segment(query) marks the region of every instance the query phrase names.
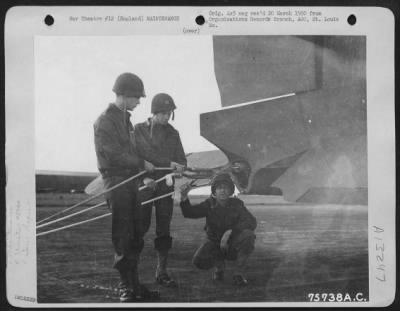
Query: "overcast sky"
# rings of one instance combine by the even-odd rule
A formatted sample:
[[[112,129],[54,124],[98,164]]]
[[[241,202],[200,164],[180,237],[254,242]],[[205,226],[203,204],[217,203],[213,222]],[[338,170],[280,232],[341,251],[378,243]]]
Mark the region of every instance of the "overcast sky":
[[[35,123],[35,158],[37,170],[77,171],[97,172],[93,138],[93,124],[98,115],[115,99],[112,87],[116,77],[122,72],[132,72],[141,77],[144,83],[147,96],[134,111],[131,119],[132,123],[143,122],[150,114],[151,97],[160,92],[169,93],[174,99],[177,106],[175,120],[171,123],[180,133],[185,152],[212,150],[217,148],[200,136],[199,117],[200,113],[220,108],[220,97],[214,73],[212,36],[169,36],[73,37],[47,37],[35,38]]]

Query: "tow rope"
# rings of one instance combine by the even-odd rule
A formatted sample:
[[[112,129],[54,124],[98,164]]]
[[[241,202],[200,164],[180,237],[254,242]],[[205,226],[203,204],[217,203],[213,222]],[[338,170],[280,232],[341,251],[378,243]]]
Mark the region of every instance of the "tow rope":
[[[66,209],[42,219],[36,223],[36,229],[39,229],[86,212],[102,206],[106,206],[106,202],[100,203],[85,209],[63,217],[51,221],[51,219],[77,208],[115,189],[122,186],[148,172],[144,170],[137,174],[128,178],[125,180],[86,199]],[[154,181],[154,184],[164,180],[169,183],[172,177],[181,175],[192,180],[190,183],[191,188],[198,188],[208,186],[210,185],[210,181],[215,174],[216,174],[227,167],[216,167],[218,168],[210,169],[188,168],[180,174],[174,172],[166,175]],[[109,216],[113,213],[109,213],[68,225],[36,234],[37,237],[42,236],[86,223]],[[176,192],[175,191],[159,196],[143,202],[141,202],[141,207],[147,204],[172,195]],[[208,182],[201,184],[195,184],[197,180],[201,180],[202,179],[208,179]],[[142,186],[137,190],[142,190],[148,188],[150,184]],[[166,168],[155,168],[158,170],[166,170]]]

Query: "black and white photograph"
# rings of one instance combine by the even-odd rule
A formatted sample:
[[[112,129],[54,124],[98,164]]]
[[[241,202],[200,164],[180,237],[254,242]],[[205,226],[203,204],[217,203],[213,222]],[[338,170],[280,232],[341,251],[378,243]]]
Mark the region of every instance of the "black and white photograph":
[[[393,240],[394,224],[389,221],[394,213],[394,172],[387,175],[387,188],[378,191],[384,182],[373,175],[390,173],[394,166],[394,102],[390,94],[394,73],[385,71],[395,59],[380,58],[383,65],[372,81],[379,81],[388,88],[370,87],[372,73],[369,57],[376,59],[375,48],[369,52],[376,39],[369,31],[352,31],[351,18],[343,21],[350,30],[331,21],[331,30],[297,31],[304,25],[299,18],[324,19],[316,10],[251,10],[230,9],[193,11],[193,26],[183,24],[180,31],[164,30],[184,13],[165,8],[156,16],[142,7],[139,15],[134,9],[107,15],[104,9],[93,15],[58,9],[55,15],[39,14],[46,21],[33,36],[30,54],[32,84],[28,93],[29,104],[19,106],[27,113],[25,128],[16,124],[14,118],[9,133],[24,133],[8,150],[19,150],[18,157],[27,158],[30,177],[23,182],[13,177],[20,162],[7,153],[9,183],[14,191],[8,195],[8,255],[13,267],[28,267],[35,277],[29,283],[33,294],[13,293],[13,299],[41,306],[189,306],[286,306],[294,302],[301,306],[367,306],[391,303],[395,272]],[[251,18],[265,19],[265,14],[275,16],[277,31],[230,30],[222,23],[241,15],[248,20],[237,20],[245,28]],[[9,117],[23,112],[14,107],[19,98],[10,96]],[[96,31],[96,25],[119,23],[112,32]],[[8,273],[7,282],[13,289],[22,279]],[[152,18],[161,20],[153,34],[147,27]],[[377,300],[381,283],[388,296]],[[21,87],[5,83],[10,93]],[[28,189],[27,199],[18,197],[23,189]],[[378,212],[380,199],[388,204]],[[205,18],[206,24],[200,24],[196,14]],[[65,29],[45,32],[57,28],[59,20]],[[25,226],[16,226],[16,221],[27,221]],[[10,80],[16,81],[21,72],[16,72]],[[382,38],[383,47],[393,44]],[[141,26],[130,33],[131,24]],[[213,32],[211,21],[219,26]],[[10,38],[8,48],[15,43]],[[286,20],[293,28],[286,28]],[[24,208],[33,202],[33,208]]]

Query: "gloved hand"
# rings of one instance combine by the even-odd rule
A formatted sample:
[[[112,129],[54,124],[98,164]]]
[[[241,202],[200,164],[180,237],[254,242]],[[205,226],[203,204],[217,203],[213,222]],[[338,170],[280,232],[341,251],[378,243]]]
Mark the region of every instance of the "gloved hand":
[[[148,172],[153,172],[155,168],[155,166],[151,163],[145,160],[144,161],[144,169]]]
[[[154,180],[148,177],[145,177],[143,180],[144,185],[148,188],[153,189],[151,190],[155,190],[155,189],[157,185]]]
[[[165,181],[167,186],[173,186],[174,182],[173,177],[174,174],[173,173],[171,174],[167,174],[165,177]]]

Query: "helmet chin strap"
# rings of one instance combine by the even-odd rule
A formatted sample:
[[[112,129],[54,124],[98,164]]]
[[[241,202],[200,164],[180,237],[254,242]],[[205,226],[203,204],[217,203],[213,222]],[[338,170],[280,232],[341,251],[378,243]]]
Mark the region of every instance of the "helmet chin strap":
[[[152,139],[153,135],[153,131],[154,121],[152,117],[150,120],[150,136]]]

